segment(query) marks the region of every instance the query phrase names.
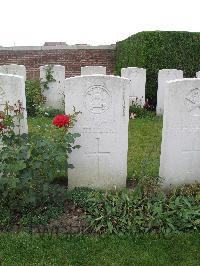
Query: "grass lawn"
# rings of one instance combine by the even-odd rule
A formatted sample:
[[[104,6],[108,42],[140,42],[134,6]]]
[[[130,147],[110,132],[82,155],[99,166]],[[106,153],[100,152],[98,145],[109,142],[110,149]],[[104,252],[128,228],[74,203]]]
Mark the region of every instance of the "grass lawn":
[[[128,179],[134,176],[138,177],[142,176],[146,176],[157,177],[159,172],[160,150],[161,143],[162,125],[162,118],[157,117],[150,119],[142,119],[130,120],[129,127],[129,140],[128,163]]]
[[[150,266],[161,265],[176,265],[187,266],[192,265],[196,266],[199,265],[200,259],[200,235],[196,234],[184,234],[165,237],[157,237],[149,236],[136,239],[132,237],[122,237],[106,236],[102,237],[75,236],[46,237],[33,236],[23,233],[18,235],[6,234],[0,235],[0,265],[84,265],[88,266],[105,265],[146,265]]]
[[[128,179],[134,176],[138,177],[146,175],[149,176],[156,177],[158,176],[160,155],[161,134],[162,128],[162,118],[157,117],[150,119],[142,119],[130,120],[129,127],[129,140],[128,163]],[[38,125],[42,126],[47,123],[51,123],[52,119],[46,118],[29,118],[29,131],[41,132],[41,128],[38,127]]]

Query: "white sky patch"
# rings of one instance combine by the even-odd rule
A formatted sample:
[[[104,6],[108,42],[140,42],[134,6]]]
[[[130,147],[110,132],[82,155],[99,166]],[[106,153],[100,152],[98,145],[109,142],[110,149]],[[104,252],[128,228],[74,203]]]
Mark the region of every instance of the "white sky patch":
[[[68,44],[91,44],[95,45],[102,44],[111,44],[126,38],[131,35],[140,31],[153,30],[196,31],[200,31],[200,17],[199,13],[200,7],[200,0],[194,0],[187,1],[177,0],[109,0],[29,0],[0,0],[0,8],[1,12],[0,17],[0,45],[4,46],[23,45],[43,45],[45,41],[62,41]]]

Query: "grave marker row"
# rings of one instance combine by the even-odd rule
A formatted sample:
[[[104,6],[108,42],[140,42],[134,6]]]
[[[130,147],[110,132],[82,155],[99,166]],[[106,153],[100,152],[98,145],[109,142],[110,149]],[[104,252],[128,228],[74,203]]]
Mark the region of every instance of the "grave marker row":
[[[76,167],[69,170],[69,187],[84,186],[98,188],[103,188],[124,187],[126,183],[127,169],[128,134],[128,125],[129,103],[130,97],[134,97],[142,91],[145,92],[146,71],[144,69],[132,68],[122,69],[122,75],[128,78],[105,75],[106,69],[102,67],[87,67],[82,69],[82,76],[65,79],[65,67],[56,65],[52,67],[52,75],[55,80],[48,84],[49,88],[46,92],[47,104],[55,108],[60,108],[63,101],[63,94],[65,91],[65,110],[66,114],[71,113],[74,107],[80,112],[77,123],[71,131],[81,133],[81,137],[76,142],[82,146],[79,150],[75,150],[70,156],[70,162]],[[163,186],[176,185],[200,181],[200,143],[199,139],[200,129],[200,78],[188,79],[183,79],[183,72],[180,70],[170,70],[167,69],[159,71],[158,80],[159,85],[157,113],[164,114],[159,175],[163,178]],[[24,109],[26,108],[25,87],[24,78],[20,76],[8,74],[0,74],[0,110],[2,111],[7,101],[11,105],[15,105],[20,100]],[[16,120],[15,132],[18,134],[28,133],[26,109],[24,110],[24,116],[20,128]],[[42,66],[40,70],[42,80],[45,81],[46,75],[46,66]],[[140,88],[138,93],[136,93],[136,88]],[[200,76],[198,71],[196,77]]]

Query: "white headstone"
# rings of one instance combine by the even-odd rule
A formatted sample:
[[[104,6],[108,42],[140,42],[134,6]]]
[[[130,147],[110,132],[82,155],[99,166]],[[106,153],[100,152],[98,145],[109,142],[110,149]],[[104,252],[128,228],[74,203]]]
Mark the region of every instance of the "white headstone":
[[[6,74],[10,74],[15,75],[22,76],[26,82],[26,67],[23,65],[11,64],[9,65],[1,65],[0,68],[0,73]]]
[[[200,78],[200,71],[196,72],[196,77],[199,78]]]
[[[122,68],[121,71],[121,77],[127,78],[131,81],[131,85],[129,99],[129,104],[131,105],[133,101],[135,101],[137,97],[137,101],[142,104],[140,105],[143,106],[145,102],[145,93],[146,75],[146,69],[134,67],[130,67],[126,68]]]
[[[178,185],[187,183],[191,183],[195,181],[200,181],[200,79],[182,79],[182,80],[169,81],[166,93],[164,107],[165,109],[163,119],[162,145],[161,146],[160,171],[160,175],[164,180],[164,187],[171,185]]]
[[[97,74],[106,75],[106,67],[100,66],[84,66],[86,67],[81,67],[81,75],[95,75]]]
[[[9,106],[16,107],[17,110],[19,106],[19,100],[23,110],[21,110],[23,114],[23,119],[20,120],[20,125],[18,120],[15,121],[15,133],[18,134],[28,133],[27,116],[26,107],[25,86],[25,82],[23,77],[15,75],[8,74],[4,74],[0,73],[0,111],[4,111],[7,102]],[[9,111],[10,114],[13,115],[13,111]]]
[[[167,81],[178,79],[182,79],[183,77],[183,72],[182,70],[172,69],[161,69],[163,70],[159,70],[158,75],[158,82],[157,99],[157,104],[156,111],[157,115],[163,115],[164,111],[164,103],[165,93],[167,86],[168,86]]]
[[[65,108],[66,114],[72,113],[74,105],[77,111],[83,112],[78,116],[78,120],[72,132],[77,132],[81,134],[81,137],[77,139],[77,144],[81,145],[81,149],[74,150],[70,156],[70,162],[74,165],[75,169],[70,169],[68,173],[69,188],[80,187],[105,188],[123,187],[126,185],[127,169],[128,134],[129,109],[128,103],[128,99],[130,87],[130,80],[119,77],[100,75],[82,76],[66,79],[66,101]]]
[[[49,107],[57,109],[63,109],[64,107],[64,92],[65,72],[65,67],[60,65],[56,65],[48,66],[50,65],[40,66],[40,77],[41,81],[46,81],[46,77],[47,69],[49,68],[51,69],[51,73],[55,81],[48,83],[48,89],[44,89],[43,94],[45,96],[46,100],[45,104],[48,108]]]

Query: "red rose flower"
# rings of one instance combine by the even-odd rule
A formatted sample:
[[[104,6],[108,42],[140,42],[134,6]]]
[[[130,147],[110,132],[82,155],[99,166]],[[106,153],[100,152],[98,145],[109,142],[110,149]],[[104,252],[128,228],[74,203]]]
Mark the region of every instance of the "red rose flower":
[[[63,127],[68,126],[70,123],[70,116],[61,114],[60,114],[56,116],[53,120],[52,124],[60,128]]]

